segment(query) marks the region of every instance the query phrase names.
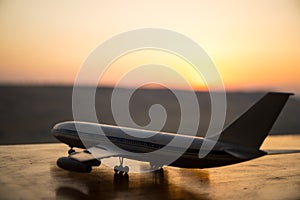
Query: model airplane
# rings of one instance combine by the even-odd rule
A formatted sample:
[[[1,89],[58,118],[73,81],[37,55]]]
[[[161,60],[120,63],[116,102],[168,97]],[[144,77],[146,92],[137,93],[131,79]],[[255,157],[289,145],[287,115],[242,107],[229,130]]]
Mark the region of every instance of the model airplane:
[[[102,159],[113,157],[119,157],[120,163],[114,169],[116,173],[128,173],[129,169],[127,166],[123,166],[123,158],[127,158],[152,163],[147,157],[143,156],[143,153],[152,152],[162,148],[169,143],[176,134],[171,133],[157,132],[151,139],[138,137],[138,134],[153,133],[153,131],[144,130],[84,122],[63,122],[54,126],[52,130],[53,136],[70,147],[69,156],[57,159],[57,165],[66,170],[81,172],[90,172],[93,166],[99,166]],[[181,156],[169,165],[172,166],[186,168],[206,168],[223,166],[242,162],[260,157],[267,154],[259,148],[268,134],[289,97],[292,93],[279,93],[269,92],[248,110],[222,131],[217,141],[212,138],[192,137],[192,143],[184,152]],[[199,150],[204,140],[217,142],[212,150],[203,158],[199,158]],[[110,147],[101,135],[97,134],[100,127],[104,131],[107,139],[126,151],[119,151]],[[96,157],[90,153],[90,148],[97,149],[98,152]],[[181,140],[191,139],[191,136],[180,135]],[[84,149],[82,152],[74,152],[73,147]],[[125,152],[135,152],[137,156],[133,157]],[[79,134],[78,127],[88,131]],[[180,149],[182,146],[172,146],[173,150]],[[165,163],[161,163],[158,167],[162,167]],[[125,134],[124,132],[130,132],[130,135]],[[85,142],[82,142],[83,135]]]

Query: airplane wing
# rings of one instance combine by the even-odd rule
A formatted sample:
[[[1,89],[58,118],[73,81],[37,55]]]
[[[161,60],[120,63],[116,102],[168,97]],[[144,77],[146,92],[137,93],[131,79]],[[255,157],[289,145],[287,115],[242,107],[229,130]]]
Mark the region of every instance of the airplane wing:
[[[76,152],[69,155],[69,158],[71,158],[84,163],[92,160],[100,160],[105,158],[116,157],[126,157],[125,153],[117,152],[99,145],[98,145],[96,146],[95,146],[82,152]],[[89,152],[93,152],[93,154],[91,153]]]
[[[274,155],[283,154],[287,154],[300,153],[300,150],[298,149],[282,149],[278,150],[263,150],[266,151],[268,155]]]
[[[118,152],[117,152],[112,149],[107,149],[103,146],[97,145],[93,147],[88,149],[81,152],[76,152],[72,153],[67,157],[62,157],[57,160],[57,165],[62,168],[66,170],[74,171],[79,172],[89,172],[92,170],[92,166],[99,166],[101,163],[101,159],[112,157],[126,157],[126,156],[122,151]]]

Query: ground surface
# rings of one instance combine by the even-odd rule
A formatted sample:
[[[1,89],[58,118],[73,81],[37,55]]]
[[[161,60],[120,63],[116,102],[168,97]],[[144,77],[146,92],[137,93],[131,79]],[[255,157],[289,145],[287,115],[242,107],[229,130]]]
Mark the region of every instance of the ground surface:
[[[65,171],[58,168],[55,163],[58,157],[66,155],[68,148],[62,144],[38,144],[34,145],[18,145],[0,146],[0,193],[1,199],[117,199],[300,199],[300,153],[290,154],[271,155],[243,163],[225,167],[209,169],[182,169],[169,167],[165,167],[163,172],[138,174],[134,173],[129,174],[129,178],[121,177],[115,177],[111,169],[102,165],[98,168],[94,169],[91,174],[82,174]],[[300,136],[295,135],[293,136],[272,136],[267,138],[263,145],[263,149],[300,149]]]

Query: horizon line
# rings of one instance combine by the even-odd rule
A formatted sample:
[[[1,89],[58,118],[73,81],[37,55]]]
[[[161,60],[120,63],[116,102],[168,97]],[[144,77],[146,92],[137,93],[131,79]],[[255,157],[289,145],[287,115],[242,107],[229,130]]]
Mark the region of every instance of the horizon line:
[[[11,82],[3,83],[0,82],[0,87],[74,87],[74,84],[66,83],[15,83]],[[268,89],[226,89],[225,87],[225,92],[228,93],[257,93],[276,92],[274,89],[266,90]],[[192,89],[194,90],[180,88],[172,87],[168,88],[164,87],[140,87],[137,89],[142,90],[171,90],[171,89],[179,91],[191,91],[207,93],[209,92],[208,90],[198,89]],[[122,86],[114,87],[110,85],[98,85],[97,88],[112,89],[114,88],[119,89],[131,90],[134,87],[126,86]],[[92,85],[88,84],[83,84],[79,86],[89,88],[93,87]],[[222,91],[216,89],[211,92],[220,92]]]

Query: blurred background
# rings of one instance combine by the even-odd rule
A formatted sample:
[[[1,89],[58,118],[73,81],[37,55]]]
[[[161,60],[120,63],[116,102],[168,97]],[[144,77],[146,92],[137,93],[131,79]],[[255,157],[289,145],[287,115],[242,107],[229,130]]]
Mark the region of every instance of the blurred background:
[[[0,144],[56,142],[50,133],[51,127],[58,122],[72,119],[72,86],[81,65],[93,49],[103,42],[117,34],[139,28],[149,27],[169,29],[185,35],[195,41],[204,49],[215,64],[222,78],[227,94],[228,106],[226,124],[243,112],[268,91],[292,92],[296,94],[289,101],[272,130],[272,134],[290,134],[300,133],[300,32],[300,4],[298,0],[236,1],[191,1],[187,2],[177,1],[112,1],[108,2],[93,1],[88,4],[80,1],[12,1],[5,0],[0,2],[0,119]],[[210,102],[204,81],[193,73],[190,65],[178,57],[161,52],[140,51],[123,56],[111,65],[108,72],[101,77],[95,100],[99,122],[111,124],[115,123],[111,114],[110,103],[112,88],[128,70],[134,66],[151,62],[162,63],[177,69],[190,83],[197,92],[201,113],[201,118],[198,135],[203,135],[207,127],[210,116]],[[177,100],[169,89],[152,87],[136,90],[130,102],[130,111],[136,123],[142,125],[149,123],[148,109],[152,104],[160,103],[167,109],[168,117],[163,130],[176,132],[180,118],[180,110]],[[176,82],[171,74],[166,73],[162,76],[169,81],[170,89],[187,90]],[[138,76],[122,84],[121,90],[130,90],[142,78]],[[88,88],[90,84],[88,77],[81,84]]]
[[[72,87],[62,86],[2,86],[0,89],[1,98],[0,111],[0,144],[38,143],[53,142],[58,142],[50,133],[52,126],[60,121],[68,121],[73,119],[72,112]],[[135,91],[130,101],[130,113],[132,118],[138,125],[143,126],[147,125],[150,121],[148,113],[150,106],[158,103],[164,106],[167,112],[167,119],[162,131],[173,132],[177,132],[180,122],[181,113],[177,99],[171,91],[166,89],[140,89]],[[300,100],[294,97],[289,100],[273,128],[271,134],[295,134],[300,133]],[[225,126],[232,121],[263,96],[265,92],[253,92],[249,93],[233,92],[227,93],[227,109]],[[111,109],[110,96],[111,98],[112,88],[98,88],[95,101],[99,123],[111,124],[115,124]],[[197,92],[197,97],[199,101],[200,111],[200,122],[197,136],[204,136],[207,130],[210,120],[211,115],[209,94],[206,92]],[[129,89],[119,89],[123,91]]]

